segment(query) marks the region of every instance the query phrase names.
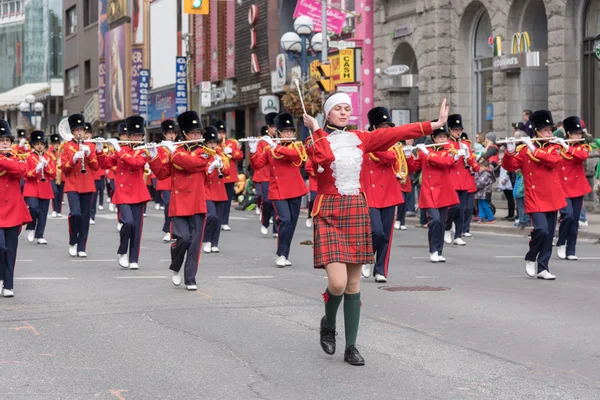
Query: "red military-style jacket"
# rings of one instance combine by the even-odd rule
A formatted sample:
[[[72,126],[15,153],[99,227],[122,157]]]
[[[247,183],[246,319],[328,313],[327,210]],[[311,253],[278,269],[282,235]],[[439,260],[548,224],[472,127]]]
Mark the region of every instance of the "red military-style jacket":
[[[456,190],[471,192],[476,192],[477,190],[475,181],[471,171],[478,172],[480,168],[471,150],[471,142],[467,140],[459,140],[452,138],[449,139],[449,144],[444,147],[447,149],[453,149],[457,151],[461,149],[461,142],[465,144],[469,147],[469,155],[465,163],[465,158],[460,158],[454,165],[450,175]],[[495,163],[499,163],[497,159]]]
[[[154,157],[149,163],[151,168],[159,180],[171,177],[171,198],[169,208],[169,217],[186,216],[191,216],[197,214],[206,214],[207,210],[206,203],[205,183],[208,164],[208,156],[200,147],[196,146],[190,147],[185,145],[178,148],[173,155],[170,160],[166,162],[158,156]]]
[[[234,183],[238,181],[238,177],[237,162],[244,158],[243,152],[239,148],[240,146],[238,141],[234,139],[226,139],[224,144],[220,144],[222,150],[228,147],[232,149],[232,153],[224,156],[229,158],[229,174],[224,175],[225,183]]]
[[[369,208],[385,208],[394,206],[404,203],[399,180],[394,169],[398,162],[397,154],[389,150],[364,154],[361,172],[361,184],[365,194]]]
[[[150,200],[150,195],[144,181],[144,169],[147,162],[147,152],[144,150],[134,150],[127,146],[123,146],[120,151],[110,156],[106,155],[104,152],[100,153],[98,158],[102,169],[108,169],[116,167],[115,184],[115,190],[111,202],[116,205],[123,204],[136,204],[146,202]]]
[[[429,150],[429,154],[425,155],[421,151],[416,158],[412,155],[406,159],[410,169],[421,170],[421,188],[418,203],[420,209],[434,208],[435,209],[452,206],[459,203],[459,199],[455,189],[453,180],[454,164],[462,160],[455,161],[453,154],[449,153],[448,148],[440,148],[434,147]]]
[[[532,141],[536,148],[533,153],[524,145],[518,146],[516,153],[505,152],[502,162],[502,167],[509,172],[521,169],[524,179],[525,201],[525,212],[529,214],[536,212],[549,212],[556,211],[566,206],[565,194],[562,188],[560,173],[559,173],[561,157],[560,152],[561,145],[544,142]]]
[[[305,170],[309,177],[309,191],[312,192],[316,192],[318,191],[318,187],[317,182],[316,173],[314,169],[312,161],[308,159],[305,164]]]
[[[255,183],[270,182],[270,168],[266,165],[262,167],[258,168],[251,164],[253,169],[254,169],[254,173],[251,180]],[[257,152],[255,154],[259,155],[263,153],[268,151],[269,147],[267,143],[263,141],[260,141],[257,148]],[[251,157],[252,159],[252,154]]]
[[[562,188],[567,198],[575,198],[590,193],[592,189],[586,177],[584,165],[585,160],[589,157],[590,145],[574,144],[569,147],[569,151],[561,150],[560,173]]]
[[[79,144],[73,140],[64,144],[63,151],[61,158],[61,169],[63,173],[65,184],[64,192],[91,193],[96,191],[94,179],[94,173],[99,167],[98,161],[95,151],[90,147],[90,155],[86,157],[84,154],[86,173],[81,173],[81,159],[74,163],[73,159],[74,154],[79,151]]]
[[[227,193],[225,187],[226,180],[225,178],[230,172],[230,164],[220,151],[219,155],[223,160],[224,167],[221,170],[222,177],[220,179],[218,169],[214,169],[210,174],[206,168],[207,177],[205,181],[206,187],[206,200],[215,201],[227,201],[228,199]],[[208,160],[208,166],[215,160],[215,156],[210,156]]]
[[[44,157],[49,164],[44,169],[44,175],[45,181],[41,181],[42,173],[36,173],[36,167],[41,157],[35,152],[33,152],[28,155],[23,194],[24,197],[32,197],[42,199],[53,199],[54,195],[51,183],[56,177],[56,169],[55,162],[51,155],[45,155]]]
[[[165,179],[158,179],[158,176],[156,176],[157,180],[156,187],[155,189],[159,191],[167,191],[171,190],[171,180],[170,176]],[[163,147],[158,147],[158,157],[165,163],[170,162],[171,154],[167,148]]]
[[[0,154],[0,228],[12,228],[32,221],[28,208],[21,193],[20,182],[26,171],[26,163],[20,160],[15,156],[7,156]]]
[[[250,157],[251,164],[253,168],[261,168],[266,166],[270,171],[268,200],[281,200],[290,199],[305,195],[308,191],[300,170],[303,163],[306,159],[306,153],[301,142],[294,142],[286,144],[277,144],[275,148],[271,150],[270,146],[265,147],[265,151],[261,153],[257,152]]]
[[[357,146],[363,153],[382,151],[386,150],[399,141],[410,139],[415,139],[424,136],[430,135],[432,131],[430,122],[406,124],[392,128],[382,128],[371,132],[356,130],[347,131],[355,134],[361,143]],[[307,138],[307,154],[312,163],[323,168],[322,173],[317,166],[317,170],[318,194],[325,194],[340,195],[336,187],[331,164],[336,160],[327,138],[329,134],[324,129],[319,129],[313,133],[314,143],[311,138]]]

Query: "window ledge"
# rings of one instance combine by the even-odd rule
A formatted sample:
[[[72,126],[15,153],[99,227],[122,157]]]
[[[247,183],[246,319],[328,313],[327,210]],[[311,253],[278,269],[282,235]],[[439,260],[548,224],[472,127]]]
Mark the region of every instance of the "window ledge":
[[[77,93],[73,93],[75,94],[72,94],[64,96],[64,100],[68,100],[78,97],[79,94]]]
[[[96,22],[94,22],[86,26],[84,26],[84,32],[89,30],[93,28],[97,28],[98,24],[97,20]]]
[[[99,89],[96,87],[91,88],[87,89],[83,92],[86,94],[88,94],[96,92]]]
[[[66,36],[64,40],[66,41],[72,38],[76,37],[76,33],[71,33],[73,34],[68,34],[70,35]]]

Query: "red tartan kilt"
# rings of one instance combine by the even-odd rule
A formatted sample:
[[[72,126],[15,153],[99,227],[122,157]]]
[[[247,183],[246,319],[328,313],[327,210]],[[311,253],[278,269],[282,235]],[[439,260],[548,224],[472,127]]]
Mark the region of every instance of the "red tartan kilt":
[[[347,196],[324,194],[319,194],[315,202],[316,211],[314,213],[314,267],[323,269],[328,264],[336,262],[348,264],[374,264],[374,259],[369,212],[366,199],[362,194],[358,196]]]

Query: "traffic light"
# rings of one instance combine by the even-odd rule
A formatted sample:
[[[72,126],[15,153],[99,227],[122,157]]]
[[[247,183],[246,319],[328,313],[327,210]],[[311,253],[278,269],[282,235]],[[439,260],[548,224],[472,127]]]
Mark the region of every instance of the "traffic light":
[[[189,14],[205,14],[203,15],[209,14],[209,0],[185,0],[184,5],[184,13]]]
[[[330,92],[334,90],[333,82],[331,76],[332,72],[332,68],[331,64],[322,64],[316,67],[321,77],[317,82],[318,85],[322,91],[326,92]]]

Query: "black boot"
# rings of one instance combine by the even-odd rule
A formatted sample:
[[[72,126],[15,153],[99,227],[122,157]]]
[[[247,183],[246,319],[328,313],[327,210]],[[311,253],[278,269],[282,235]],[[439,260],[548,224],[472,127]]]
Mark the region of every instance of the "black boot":
[[[365,363],[364,359],[356,348],[355,346],[351,346],[346,349],[344,356],[344,361],[348,362],[351,365],[357,366],[361,366],[365,365]]]
[[[337,335],[336,330],[325,326],[325,317],[323,317],[321,321],[320,328],[320,343],[322,348],[324,352],[330,355],[334,355],[336,348],[336,341],[335,336]]]

